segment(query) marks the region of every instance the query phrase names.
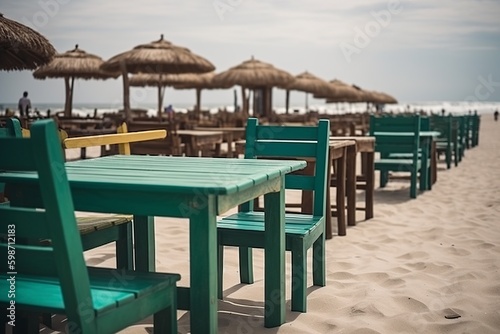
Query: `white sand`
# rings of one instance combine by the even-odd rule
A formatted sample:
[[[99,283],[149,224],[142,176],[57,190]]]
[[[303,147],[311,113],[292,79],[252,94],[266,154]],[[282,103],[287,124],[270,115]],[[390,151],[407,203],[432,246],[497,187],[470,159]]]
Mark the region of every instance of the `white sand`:
[[[375,219],[362,221],[364,213],[358,212],[358,226],[349,228],[345,237],[335,237],[327,242],[327,287],[309,287],[308,313],[290,312],[290,294],[289,259],[287,254],[287,306],[286,323],[279,328],[265,329],[263,323],[263,256],[260,250],[255,250],[254,267],[256,282],[252,285],[239,285],[237,254],[235,249],[226,248],[224,268],[225,300],[219,302],[219,333],[500,333],[500,174],[500,125],[483,116],[479,146],[466,151],[466,156],[457,168],[446,170],[441,162],[437,182],[431,191],[425,192],[412,201],[409,197],[408,181],[391,181],[385,190],[377,189],[375,196]],[[159,218],[156,225],[157,269],[161,271],[177,272],[182,275],[181,286],[189,285],[188,224],[186,220]],[[114,246],[105,246],[86,253],[89,265],[114,266]],[[151,333],[151,322],[150,318],[127,329],[122,333]],[[189,333],[189,312],[178,311],[179,333]],[[446,319],[445,315],[460,314],[458,319]],[[42,333],[52,332],[46,329]]]

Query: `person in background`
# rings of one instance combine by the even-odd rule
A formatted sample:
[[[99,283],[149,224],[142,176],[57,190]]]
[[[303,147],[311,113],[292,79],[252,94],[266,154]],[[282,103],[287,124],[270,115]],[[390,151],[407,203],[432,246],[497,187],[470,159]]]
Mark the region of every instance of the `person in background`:
[[[174,118],[174,114],[175,112],[172,105],[170,103],[164,110],[168,117],[168,119],[172,120]]]
[[[27,117],[29,116],[29,112],[31,108],[31,102],[29,98],[28,97],[28,93],[26,90],[23,94],[23,97],[20,98],[18,103],[18,107],[20,114],[21,117]]]
[[[497,121],[498,121],[499,116],[499,112],[497,109],[494,113],[494,120]]]

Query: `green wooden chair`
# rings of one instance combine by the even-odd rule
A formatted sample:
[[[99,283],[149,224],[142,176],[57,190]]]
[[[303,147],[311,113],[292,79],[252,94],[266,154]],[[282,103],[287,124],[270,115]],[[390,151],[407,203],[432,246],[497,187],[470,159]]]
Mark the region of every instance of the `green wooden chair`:
[[[0,127],[0,138],[5,137],[22,137],[22,133],[21,126],[19,120],[14,118],[15,119],[7,119],[6,122],[5,127]],[[0,183],[0,205],[3,204],[7,204],[4,194],[5,187],[4,183]]]
[[[474,113],[471,117],[471,146],[474,147],[479,145],[479,140],[480,120],[480,116],[476,113],[478,112],[474,112]]]
[[[375,170],[380,170],[380,186],[385,187],[389,179],[389,171],[404,172],[410,172],[411,176],[410,187],[410,198],[417,198],[417,182],[420,174],[420,181],[419,186],[420,190],[424,190],[428,188],[429,184],[429,167],[425,171],[422,167],[422,158],[428,159],[428,157],[423,157],[420,148],[420,134],[421,124],[420,115],[400,116],[385,116],[379,117],[371,114],[370,121],[370,135],[375,137],[375,151],[380,153],[380,157],[375,162]],[[397,133],[410,133],[410,136]],[[426,165],[430,166],[430,162]]]
[[[325,202],[327,187],[327,177],[329,134],[329,120],[320,120],[317,127],[301,126],[268,126],[258,125],[257,119],[250,118],[247,125],[245,155],[245,159],[266,158],[270,159],[274,158],[315,160],[315,170],[313,176],[292,174],[285,177],[285,188],[313,191],[314,197],[313,214],[285,213],[286,250],[292,253],[292,282],[291,307],[292,311],[306,312],[307,300],[306,290],[307,286],[307,250],[313,247],[313,284],[317,286],[324,286],[326,282],[325,277]],[[253,200],[240,207],[240,212],[224,218],[218,222],[219,267],[219,298],[222,299],[223,265],[223,246],[238,246],[240,254],[240,278],[242,283],[253,283],[252,255],[251,248],[264,248],[264,212],[253,211]]]
[[[458,141],[457,136],[457,132],[453,131],[453,119],[451,115],[445,116],[441,116],[435,115],[431,117],[431,130],[440,132],[439,136],[436,140],[436,150],[439,156],[442,154],[444,154],[447,169],[451,168],[452,159],[454,155],[454,148],[457,147],[456,142]],[[458,160],[456,160],[454,165],[458,165]]]
[[[1,264],[0,289],[6,293],[0,294],[0,306],[10,315],[9,307],[15,302],[15,330],[20,333],[39,333],[38,317],[32,315],[42,312],[66,314],[68,318],[66,333],[114,333],[154,314],[155,333],[177,333],[176,308],[176,283],[181,277],[177,274],[143,273],[112,269],[87,267],[84,260],[82,243],[76,222],[71,193],[64,166],[64,161],[56,127],[52,120],[40,120],[31,126],[31,138],[0,137],[0,155],[10,159],[0,159],[0,171],[34,171],[38,173],[39,189],[43,204],[27,207],[18,202],[0,206],[0,223],[1,229],[0,246],[5,257]],[[7,293],[12,287],[15,279],[15,297]],[[38,244],[43,239],[51,241],[49,246]]]
[[[77,217],[77,225],[81,235],[83,246],[85,251],[113,242],[116,242],[116,268],[133,269],[133,253],[132,230],[132,216],[128,215],[108,215],[81,217]],[[6,128],[0,128],[0,137],[22,137],[23,130],[18,119],[13,118],[6,120]],[[0,182],[0,192],[3,196],[4,189],[4,184]],[[93,141],[88,140],[87,146]],[[46,326],[51,326],[47,321]],[[10,195],[15,196],[15,193]]]

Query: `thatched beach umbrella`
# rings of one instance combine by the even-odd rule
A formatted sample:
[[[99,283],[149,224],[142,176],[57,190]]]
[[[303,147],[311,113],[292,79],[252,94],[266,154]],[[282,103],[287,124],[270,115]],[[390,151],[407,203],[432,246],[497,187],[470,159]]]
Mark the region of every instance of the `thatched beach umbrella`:
[[[124,108],[127,120],[131,119],[130,107],[128,73],[153,73],[160,74],[201,73],[212,72],[215,68],[213,64],[204,58],[191,52],[189,49],[175,45],[164,39],[162,34],[160,40],[149,43],[136,46],[132,50],[121,53],[111,58],[102,65],[102,69],[110,71],[121,71],[123,79],[124,95]]]
[[[248,107],[245,92],[245,88],[256,89],[264,89],[265,96],[264,99],[266,104],[265,109],[266,113],[270,111],[272,103],[271,94],[270,95],[272,87],[278,87],[286,85],[293,80],[293,76],[286,71],[276,68],[272,65],[255,59],[253,57],[249,60],[245,61],[242,63],[216,75],[213,80],[215,84],[223,84],[240,85],[242,88],[243,106],[244,112],[248,112]]]
[[[294,77],[294,79],[286,85],[280,88],[286,89],[286,112],[288,115],[289,107],[289,95],[291,90],[301,91],[306,93],[305,96],[305,105],[306,113],[308,110],[308,93],[323,95],[331,95],[335,94],[333,87],[326,81],[306,71]]]
[[[132,75],[129,79],[129,86],[143,87],[147,86],[156,87],[158,88],[158,108],[157,112],[159,117],[161,117],[165,87],[172,86],[179,81],[178,75],[172,74],[165,74],[141,73]]]
[[[61,54],[57,54],[49,63],[40,67],[33,72],[33,76],[37,79],[56,78],[64,78],[65,84],[65,103],[64,116],[71,116],[73,96],[74,84],[75,78],[88,80],[91,79],[100,79],[117,78],[120,72],[107,72],[99,68],[103,62],[103,59],[93,54],[88,53],[81,49],[76,45],[74,49]]]
[[[211,82],[216,73],[213,72],[199,74],[195,73],[173,74],[163,74],[141,73],[133,75],[129,79],[129,86],[149,86],[158,87],[158,116],[160,117],[161,114],[165,87],[171,86],[177,89],[196,89],[197,101],[197,110],[199,110],[201,95],[201,89],[219,89],[230,88],[232,85],[216,85]]]
[[[24,25],[12,20],[5,18],[0,12],[0,70],[7,70],[5,71],[15,70],[34,69],[50,61],[56,53],[56,51],[49,41],[44,36],[32,29]]]
[[[327,103],[331,103],[346,102],[350,103],[361,102],[361,97],[360,93],[357,89],[350,85],[344,82],[337,79],[334,79],[329,82],[334,89],[334,93],[325,95],[321,94],[322,95],[315,95],[316,98],[327,98]]]
[[[179,74],[178,77],[183,81],[178,83],[174,84],[175,89],[196,89],[196,102],[195,113],[199,114],[201,107],[201,89],[228,89],[232,87],[232,84],[218,82],[214,82],[213,78],[217,75],[213,72],[208,73],[200,74]]]

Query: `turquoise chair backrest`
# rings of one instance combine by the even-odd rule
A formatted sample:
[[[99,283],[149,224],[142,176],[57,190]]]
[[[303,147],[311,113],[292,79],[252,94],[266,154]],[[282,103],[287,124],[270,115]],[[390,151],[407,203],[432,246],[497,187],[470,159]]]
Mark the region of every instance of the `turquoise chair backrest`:
[[[381,115],[383,116],[370,115],[370,135],[373,136],[375,132],[413,132],[416,130],[415,125],[415,120],[418,119],[419,125],[418,129],[419,131],[423,130],[420,123],[421,119],[420,115],[410,114],[412,115]]]
[[[296,189],[313,191],[314,196],[313,205],[313,215],[323,216],[325,212],[328,164],[329,133],[330,129],[329,120],[325,119],[320,119],[317,126],[281,126],[259,125],[257,118],[249,118],[247,123],[246,134],[245,159],[265,158],[296,159],[315,160],[315,170],[314,175],[307,175],[287,174],[285,177],[285,189]]]
[[[431,118],[431,129],[440,133],[439,138],[445,139],[449,142],[451,142],[452,138],[452,115],[444,116],[433,115]]]
[[[382,158],[388,157],[390,154],[399,153],[412,153],[415,161],[417,158],[420,145],[421,118],[420,115],[401,116],[391,117],[379,117],[371,114],[370,123],[370,134],[375,137],[375,151],[380,153]],[[404,135],[399,136],[396,134],[399,132],[409,133],[414,134],[411,136]],[[388,133],[385,135],[381,133]]]
[[[5,127],[0,127],[0,138],[5,137],[22,137],[22,132],[20,123],[18,119],[14,118],[6,119],[6,123]],[[0,183],[0,203],[1,203],[3,196],[5,185],[4,183]]]
[[[16,184],[16,171],[35,172],[38,176],[38,187],[34,187],[34,191],[39,191],[43,204],[38,208],[26,206],[21,203],[0,206],[0,232],[3,236],[0,240],[0,247],[3,254],[8,254],[10,235],[15,234],[15,266],[11,267],[8,261],[2,261],[0,268],[5,273],[15,271],[16,275],[31,276],[36,278],[47,277],[60,283],[68,318],[73,319],[82,330],[88,326],[82,317],[88,320],[94,316],[88,273],[83,255],[83,250],[74,212],[72,197],[64,165],[57,128],[53,120],[42,120],[32,123],[30,138],[8,137],[0,137],[0,156],[10,159],[0,159],[0,182]],[[21,286],[15,293],[31,294],[30,297],[44,299],[44,291],[23,291]],[[39,240],[51,240],[50,246],[41,245]]]

